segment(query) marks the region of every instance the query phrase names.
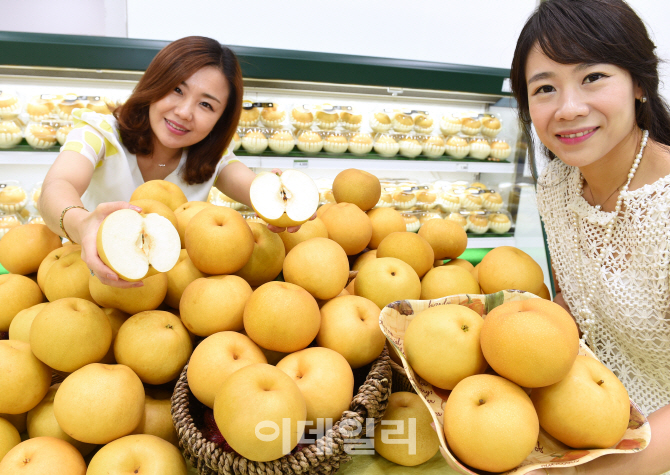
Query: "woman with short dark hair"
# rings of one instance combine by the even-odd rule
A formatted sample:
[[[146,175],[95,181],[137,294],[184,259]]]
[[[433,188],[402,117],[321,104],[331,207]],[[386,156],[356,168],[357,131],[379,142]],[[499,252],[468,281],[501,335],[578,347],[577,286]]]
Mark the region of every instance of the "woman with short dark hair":
[[[652,439],[648,448],[635,454],[609,455],[577,467],[536,470],[532,474],[658,474],[670,470],[670,221],[670,111],[659,93],[658,59],[643,22],[623,0],[549,0],[542,3],[526,23],[518,40],[511,71],[512,85],[524,131],[530,139],[532,126],[550,159],[537,181],[538,208],[545,225],[557,289],[556,300],[574,316],[586,344],[624,383],[632,400],[639,404],[651,423]]]

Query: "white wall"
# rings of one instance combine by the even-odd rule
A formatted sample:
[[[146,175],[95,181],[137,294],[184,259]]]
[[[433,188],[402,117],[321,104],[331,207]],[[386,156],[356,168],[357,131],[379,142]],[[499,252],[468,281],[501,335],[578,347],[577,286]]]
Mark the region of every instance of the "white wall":
[[[210,36],[225,44],[398,58],[506,68],[510,66],[517,35],[539,0],[426,0],[414,3],[409,0],[341,0],[334,2],[307,0],[189,0],[25,0],[0,0],[0,30],[172,40],[189,35]],[[646,22],[660,57],[670,62],[670,11],[667,0],[628,0],[630,4]],[[670,102],[670,63],[661,66],[662,78],[662,93]]]
[[[128,0],[128,33],[130,37],[171,40],[190,35],[210,36],[225,44],[386,57],[509,68],[518,31],[537,4],[537,0],[424,0],[418,3],[407,0],[340,0],[336,2],[307,0],[262,0],[246,1],[194,0],[185,8],[182,0]],[[160,21],[153,20],[156,10],[160,10]]]
[[[126,0],[0,0],[0,31],[12,31],[42,33],[127,37],[126,14]]]
[[[662,63],[660,67],[661,81],[661,92],[667,102],[670,104],[670,4],[667,0],[627,0],[629,4],[638,14],[646,24],[650,36],[655,43],[657,48],[656,53],[666,63]]]

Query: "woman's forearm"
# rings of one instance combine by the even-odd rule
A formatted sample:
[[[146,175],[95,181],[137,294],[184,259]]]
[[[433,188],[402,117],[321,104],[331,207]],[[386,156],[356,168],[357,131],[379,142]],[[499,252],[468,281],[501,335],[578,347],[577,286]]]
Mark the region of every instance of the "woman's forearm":
[[[60,154],[48,172],[43,183],[38,207],[46,225],[54,232],[65,237],[60,225],[60,220],[63,210],[69,206],[82,206],[81,197],[89,185],[92,177],[93,166],[89,160],[80,154],[72,151],[65,151]],[[88,213],[78,208],[74,208],[67,211],[64,217],[63,226],[69,236],[79,243],[79,225],[81,221]]]
[[[215,186],[223,193],[237,201],[251,207],[251,201],[249,195],[249,191],[251,183],[256,176],[256,174],[244,164],[240,162],[233,162],[224,167],[217,180]]]
[[[72,184],[69,181],[59,178],[49,180],[45,180],[43,184],[39,202],[39,207],[40,213],[44,220],[46,225],[54,232],[64,237],[66,236],[60,225],[60,220],[62,212],[69,206],[83,206],[79,194]],[[79,242],[79,224],[83,218],[88,213],[78,208],[74,208],[67,211],[64,217],[63,227],[74,241]]]

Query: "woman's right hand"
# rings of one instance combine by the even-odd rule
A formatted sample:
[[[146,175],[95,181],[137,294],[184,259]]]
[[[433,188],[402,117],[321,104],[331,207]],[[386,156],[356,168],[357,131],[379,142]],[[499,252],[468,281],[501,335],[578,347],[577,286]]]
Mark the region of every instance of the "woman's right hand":
[[[98,230],[103,220],[109,215],[115,211],[122,209],[131,209],[141,213],[142,209],[126,202],[110,202],[100,204],[81,221],[80,225],[80,237],[82,249],[81,256],[89,268],[92,274],[96,276],[103,284],[120,288],[132,288],[144,286],[142,282],[130,282],[123,280],[100,259],[97,249],[97,236]]]

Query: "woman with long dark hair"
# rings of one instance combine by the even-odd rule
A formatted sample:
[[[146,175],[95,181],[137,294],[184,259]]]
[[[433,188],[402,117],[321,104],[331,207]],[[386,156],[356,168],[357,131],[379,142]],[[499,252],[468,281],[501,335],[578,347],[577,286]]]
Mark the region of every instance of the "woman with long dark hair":
[[[45,222],[53,231],[82,245],[82,257],[92,271],[105,284],[124,288],[142,285],[123,281],[100,260],[95,245],[97,230],[103,219],[113,211],[125,208],[137,209],[128,204],[132,193],[142,183],[152,180],[165,180],[177,185],[190,201],[206,201],[211,187],[215,186],[227,195],[250,206],[249,187],[256,174],[234,157],[229,148],[241,113],[243,89],[241,70],[233,52],[213,39],[194,36],[174,41],[161,50],[152,61],[126,103],[110,115],[102,115],[86,109],[74,110],[75,126],[44,181],[39,206]],[[276,232],[284,229],[271,227]]]
[[[605,456],[578,467],[537,470],[532,474],[658,474],[670,470],[670,211],[670,111],[659,93],[658,57],[644,25],[635,12],[622,0],[548,0],[529,18],[518,39],[511,72],[512,85],[525,133],[531,138],[533,128],[549,159],[537,182],[538,207],[545,226],[558,293],[555,299],[573,315],[587,344],[624,384],[630,396],[648,415],[653,437],[648,448],[635,454]]]

